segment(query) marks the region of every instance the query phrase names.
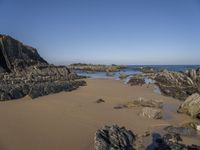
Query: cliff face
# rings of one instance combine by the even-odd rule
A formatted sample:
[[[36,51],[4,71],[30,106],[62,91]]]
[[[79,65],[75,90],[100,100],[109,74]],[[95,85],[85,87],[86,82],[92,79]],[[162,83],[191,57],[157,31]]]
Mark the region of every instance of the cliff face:
[[[16,40],[9,36],[0,34],[0,65],[1,71],[14,72],[12,71],[20,70],[32,65],[41,64],[47,64],[47,62],[42,58],[41,58],[36,49],[29,46],[27,46],[20,42]]]
[[[47,95],[53,93],[57,93],[63,91],[70,91],[75,89],[81,86],[86,85],[85,81],[75,80],[81,78],[78,76],[65,66],[58,66],[50,65],[38,54],[37,50],[31,47],[25,45],[9,36],[4,35],[0,35],[0,100],[9,100],[21,98],[28,95],[32,98],[36,98],[40,96]]]

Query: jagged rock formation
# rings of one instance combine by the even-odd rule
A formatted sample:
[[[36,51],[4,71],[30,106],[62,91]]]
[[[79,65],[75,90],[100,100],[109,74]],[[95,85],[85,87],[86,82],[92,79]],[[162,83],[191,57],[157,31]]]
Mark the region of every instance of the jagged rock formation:
[[[160,89],[163,94],[169,96],[182,100],[184,100],[189,96],[195,93],[200,93],[200,68],[195,70],[193,69],[189,71],[183,72],[175,72],[164,70],[165,71],[160,71],[153,73],[147,73],[139,75],[142,77],[145,76],[151,79],[155,80],[155,83]]]
[[[156,83],[159,87],[161,91],[165,94],[179,99],[184,100],[190,95],[194,93],[199,92],[199,83],[195,80],[194,80],[189,76],[187,74],[178,72],[173,72],[165,71],[157,74],[155,79],[156,81]]]
[[[127,128],[121,127],[121,128],[116,125],[112,125],[114,126],[106,126],[103,128],[97,131],[95,135],[95,145],[94,149],[97,150],[134,150],[135,135],[132,132],[132,131],[125,129]]]
[[[33,98],[58,92],[63,91],[70,91],[79,87],[79,86],[86,85],[85,81],[75,80],[81,78],[78,76],[65,66],[58,66],[50,65],[42,58],[41,58],[36,49],[25,45],[9,36],[4,35],[0,35],[0,94],[0,100],[8,100],[21,98],[27,95]]]

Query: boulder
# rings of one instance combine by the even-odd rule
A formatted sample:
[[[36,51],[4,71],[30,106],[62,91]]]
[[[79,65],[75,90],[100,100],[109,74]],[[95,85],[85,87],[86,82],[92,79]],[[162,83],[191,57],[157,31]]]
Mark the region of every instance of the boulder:
[[[178,109],[178,112],[181,113],[185,113],[193,117],[197,117],[200,112],[200,95],[196,93],[192,95],[187,98]]]
[[[134,150],[135,135],[134,135],[132,131],[128,130],[124,127],[118,127],[117,125],[114,125],[110,126],[106,126],[101,129],[98,130],[95,135],[94,144],[94,149],[97,150]]]
[[[144,107],[139,114],[141,116],[146,117],[152,119],[161,119],[162,117],[162,113],[160,109],[152,108],[148,107]]]

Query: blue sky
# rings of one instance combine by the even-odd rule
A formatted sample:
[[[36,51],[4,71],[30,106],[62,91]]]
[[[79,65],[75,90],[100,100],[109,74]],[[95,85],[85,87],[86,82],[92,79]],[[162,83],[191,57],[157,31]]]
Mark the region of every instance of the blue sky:
[[[76,62],[97,63],[104,63],[108,64],[112,63],[121,64],[200,64],[200,0],[0,0],[0,32],[4,34],[8,34],[27,44],[37,48],[40,54],[51,63],[60,64],[67,64]]]

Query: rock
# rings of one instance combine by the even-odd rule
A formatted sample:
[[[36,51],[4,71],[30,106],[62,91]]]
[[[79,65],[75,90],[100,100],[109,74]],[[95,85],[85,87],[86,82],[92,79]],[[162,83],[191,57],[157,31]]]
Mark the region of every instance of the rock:
[[[141,97],[136,100],[134,100],[126,104],[126,105],[128,108],[135,107],[140,107],[138,106],[143,107],[147,107],[158,108],[162,108],[163,106],[163,102],[158,100],[148,99],[146,99]]]
[[[133,131],[128,130],[124,127],[121,127],[121,128],[116,125],[112,125],[114,126],[106,126],[103,128],[98,130],[95,135],[94,144],[94,149],[97,150],[134,150],[135,135],[131,132]]]
[[[99,65],[89,64],[76,63],[77,64],[72,64],[68,66],[70,69],[79,70],[85,71],[98,72],[117,72],[121,70],[126,68],[128,66],[120,65],[104,65],[98,64]]]
[[[145,117],[147,117],[151,119],[161,119],[162,117],[162,113],[160,109],[157,109],[148,107],[144,107],[140,113],[139,115]]]
[[[0,66],[5,70],[9,72],[18,70],[19,71],[24,68],[28,66],[30,66],[38,64],[47,64],[47,62],[42,58],[41,58],[36,49],[29,46],[27,46],[20,42],[16,40],[9,36],[0,34]]]
[[[118,105],[113,108],[116,109],[120,109],[127,108],[127,106],[122,104],[118,104]]]
[[[153,133],[152,137],[153,141],[152,139],[152,144],[151,144],[145,149],[148,150],[200,150],[200,146],[196,145],[187,145],[180,143],[178,143],[182,141],[182,140],[181,136],[178,134],[171,133],[170,135],[169,133],[165,134],[162,138],[161,135],[157,133]]]
[[[193,117],[197,117],[197,116],[200,112],[200,95],[196,93],[188,97],[178,109],[178,112],[181,113],[185,113]]]
[[[182,127],[167,126],[169,127],[164,128],[165,131],[171,134],[171,133],[176,134],[178,134],[184,136],[192,136],[196,135],[196,130],[193,128],[189,127],[185,127],[181,126]]]
[[[190,123],[186,123],[181,126],[183,126],[188,128],[192,128],[195,129],[195,130],[200,132],[200,122],[188,122]]]
[[[144,78],[139,77],[135,76],[131,77],[132,78],[128,81],[128,85],[129,84],[132,86],[137,85],[141,85],[145,84],[145,82]]]
[[[99,99],[95,102],[98,103],[104,103],[106,101],[102,99]]]
[[[177,72],[167,71],[159,72],[155,73],[154,78],[154,79],[159,87],[161,91],[164,95],[170,96],[181,100],[184,100],[189,96],[195,93],[200,93],[200,76],[198,70],[198,68],[195,72],[194,69],[192,72],[188,73]]]
[[[38,54],[37,50],[29,46],[27,46],[9,36],[5,35],[0,35],[0,100],[7,100],[18,99],[28,95],[33,98],[35,98],[53,93],[57,93],[63,91],[70,91],[76,89],[80,86],[86,85],[86,82],[82,80],[77,80],[82,78],[76,74],[69,69],[65,66],[58,66],[50,65]]]
[[[130,75],[124,74],[120,74],[119,77],[121,80],[125,79]]]
[[[171,133],[172,134],[165,134],[163,137],[164,142],[169,146],[171,150],[200,150],[200,146],[194,145],[185,145],[180,143],[178,143],[182,141],[182,139],[179,134],[175,134]]]

